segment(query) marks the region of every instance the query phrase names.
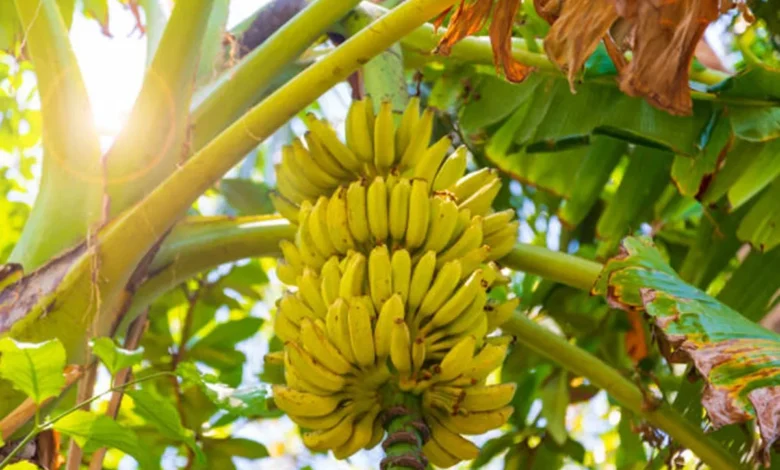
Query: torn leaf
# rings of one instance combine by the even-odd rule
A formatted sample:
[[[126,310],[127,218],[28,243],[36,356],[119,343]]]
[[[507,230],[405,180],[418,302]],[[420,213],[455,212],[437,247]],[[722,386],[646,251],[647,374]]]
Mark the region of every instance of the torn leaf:
[[[626,310],[642,310],[652,318],[654,325],[662,332],[661,347],[671,362],[692,362],[705,382],[702,403],[715,427],[744,422],[756,418],[762,439],[761,458],[768,465],[770,449],[780,436],[780,336],[750,321],[735,311],[706,294],[682,281],[648,239],[629,237],[623,241],[620,254],[608,261],[593,289],[594,294],[604,295],[612,306]]]

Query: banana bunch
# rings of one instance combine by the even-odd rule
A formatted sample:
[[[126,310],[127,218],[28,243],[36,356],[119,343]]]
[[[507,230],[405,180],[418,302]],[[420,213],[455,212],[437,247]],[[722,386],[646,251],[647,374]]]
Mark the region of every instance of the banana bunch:
[[[312,450],[332,450],[337,458],[345,458],[362,448],[372,448],[384,438],[383,417],[398,394],[417,397],[430,436],[422,450],[430,462],[444,468],[475,457],[479,449],[462,435],[480,434],[503,425],[511,415],[515,384],[487,384],[488,375],[502,364],[510,343],[508,336],[488,336],[509,319],[520,304],[516,297],[502,302],[490,299],[489,289],[509,282],[495,261],[508,254],[515,242],[518,225],[513,210],[495,212],[491,206],[502,185],[495,170],[485,169],[465,175],[467,155],[463,146],[449,155],[452,142],[446,137],[429,146],[433,122],[433,111],[420,112],[418,99],[411,99],[396,131],[390,104],[383,102],[376,115],[369,99],[355,102],[348,112],[345,144],[327,124],[308,115],[309,133],[283,150],[282,162],[277,166],[278,192],[272,195],[276,209],[297,225],[295,240],[280,242],[283,258],[276,267],[279,278],[291,287],[276,304],[275,333],[286,343],[283,351],[268,356],[284,366],[286,385],[275,385],[273,390],[275,403],[303,429],[303,441]]]

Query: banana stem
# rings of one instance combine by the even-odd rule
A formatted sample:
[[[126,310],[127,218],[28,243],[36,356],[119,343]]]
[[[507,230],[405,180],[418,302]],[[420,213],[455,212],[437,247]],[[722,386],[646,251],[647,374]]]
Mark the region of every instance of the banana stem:
[[[590,290],[597,279],[603,267],[600,263],[546,248],[523,243],[517,243],[511,252],[500,261],[503,265],[512,269],[536,275],[546,279],[562,283],[583,290]]]
[[[430,435],[430,431],[421,416],[419,399],[409,395],[399,393],[396,397],[394,405],[385,411],[385,428],[387,435],[382,445],[385,452],[385,457],[381,462],[380,469],[385,470],[393,470],[412,469],[425,470],[427,466],[427,460],[423,454],[422,447]]]

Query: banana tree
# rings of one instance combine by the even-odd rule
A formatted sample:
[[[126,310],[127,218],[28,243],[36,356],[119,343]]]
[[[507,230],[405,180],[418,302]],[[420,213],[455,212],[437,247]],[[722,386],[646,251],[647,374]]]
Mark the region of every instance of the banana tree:
[[[604,390],[622,412],[618,458],[624,465],[673,463],[687,449],[713,469],[769,464],[777,435],[780,337],[757,324],[777,303],[778,207],[778,72],[753,54],[742,72],[732,76],[691,63],[695,45],[721,11],[705,2],[675,1],[657,11],[647,1],[630,8],[607,0],[589,8],[583,2],[408,0],[395,6],[343,0],[273,1],[231,34],[224,33],[227,0],[177,1],[167,19],[156,0],[126,2],[145,24],[151,60],[127,123],[108,150],[102,152],[82,77],[67,38],[74,1],[0,1],[4,47],[31,61],[40,95],[43,154],[38,196],[0,275],[0,428],[5,445],[0,467],[15,463],[35,442],[37,463],[50,466],[53,431],[71,438],[68,468],[79,468],[83,452],[92,455],[89,468],[102,468],[107,448],[133,456],[142,468],[158,466],[163,448],[174,445],[187,454],[187,467],[222,468],[235,456],[262,458],[266,449],[207,432],[240,419],[257,420],[287,413],[303,430],[304,444],[342,459],[383,442],[385,468],[449,467],[465,459],[483,463],[508,448],[504,464],[513,469],[560,465],[565,458],[585,461],[565,422],[567,407],[581,395]],[[247,313],[269,281],[266,270],[294,289],[282,295],[272,315],[275,330],[261,379],[274,387],[237,388],[246,357],[233,347],[256,334],[264,322]],[[277,191],[224,176],[284,125],[300,116],[309,130],[284,146],[275,174]],[[343,138],[311,110],[318,98],[345,80],[353,90]],[[208,217],[187,213],[214,185],[244,216]],[[559,252],[545,241],[518,243],[517,197],[539,210],[521,226],[549,239],[549,224],[560,223]],[[461,434],[478,434],[501,426],[506,432],[480,449]],[[109,392],[93,394],[98,360],[112,376]],[[139,418],[155,430],[129,430],[115,419]],[[527,420],[534,399],[542,400],[544,424]],[[250,36],[277,16],[287,17],[259,39]],[[111,392],[105,415],[86,406]],[[87,11],[101,20],[104,2],[84,2]],[[159,441],[152,452],[140,442],[144,431]],[[500,385],[485,382],[502,363]],[[684,375],[669,368],[676,361],[689,364]],[[236,261],[283,257],[277,264]],[[219,308],[228,309],[230,321],[217,321]],[[565,252],[571,242],[582,246],[576,255]],[[213,70],[226,48],[230,60]],[[656,239],[624,237],[643,231]],[[682,375],[703,379],[690,386]],[[523,183],[511,194],[509,180]]]

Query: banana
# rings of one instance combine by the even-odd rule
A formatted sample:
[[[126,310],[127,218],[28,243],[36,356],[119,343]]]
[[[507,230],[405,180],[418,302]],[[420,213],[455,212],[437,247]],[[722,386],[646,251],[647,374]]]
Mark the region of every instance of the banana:
[[[326,261],[322,268],[321,275],[321,280],[320,293],[325,304],[328,305],[332,304],[339,296],[340,287],[342,275],[339,266],[338,257],[334,256]]]
[[[299,376],[305,377],[320,388],[333,392],[337,392],[342,390],[346,384],[345,378],[335,374],[318,362],[314,357],[295,342],[286,342],[285,346],[286,362],[289,355],[289,364],[297,370]]]
[[[471,412],[480,412],[493,410],[501,408],[509,404],[513,399],[516,389],[516,383],[505,383],[501,384],[468,387],[464,389],[465,394],[461,402],[461,407]]]
[[[381,103],[379,112],[375,120],[374,135],[374,163],[377,169],[381,173],[385,173],[392,167],[395,159],[395,131],[394,127],[392,105],[390,101],[386,100]]]
[[[339,423],[330,429],[317,431],[305,432],[302,435],[303,443],[310,449],[314,451],[325,451],[339,447],[345,444],[352,433],[354,416],[352,413],[344,416]]]
[[[495,344],[488,342],[474,357],[468,365],[463,375],[474,380],[479,381],[483,380],[503,363],[508,349],[508,344]]]
[[[413,176],[416,179],[422,179],[428,182],[429,187],[433,187],[436,175],[452,143],[450,137],[444,136],[430,147],[425,152],[420,160],[415,166]]]
[[[515,209],[507,209],[502,211],[492,213],[483,217],[483,233],[486,238],[502,229],[513,220],[516,214]]]
[[[273,351],[275,352],[270,352],[264,355],[264,365],[267,366],[271,365],[272,366],[284,366],[284,351]]]
[[[445,382],[455,379],[467,370],[473,358],[475,345],[477,340],[474,336],[468,336],[463,338],[453,347],[448,351],[437,368],[438,375],[437,380]]]
[[[361,253],[356,253],[349,258],[340,283],[339,294],[340,298],[348,299],[355,296],[359,296],[363,294],[363,289],[366,273],[366,266],[367,262],[365,256]]]
[[[435,313],[445,302],[452,294],[457,287],[461,274],[461,265],[459,260],[454,260],[445,264],[439,271],[430,288],[427,292],[421,304],[417,313],[418,317],[423,319]]]
[[[428,251],[420,259],[415,266],[410,283],[407,314],[407,320],[409,320],[411,315],[415,313],[422,302],[433,280],[436,264],[436,254],[432,251]]]
[[[301,377],[296,368],[290,365],[288,360],[285,360],[284,377],[286,385],[293,389],[321,396],[331,395],[334,392],[320,387],[313,383],[312,383]]]
[[[339,179],[323,170],[314,160],[312,156],[304,146],[301,140],[297,139],[292,142],[293,152],[293,160],[295,167],[299,169],[307,180],[312,181],[315,186],[330,190],[339,185]]]
[[[414,372],[420,371],[422,367],[425,360],[426,355],[425,338],[422,336],[418,336],[413,342],[411,347],[412,363],[412,367]]]
[[[377,176],[368,188],[367,197],[367,212],[370,231],[377,243],[384,243],[388,236],[388,194],[384,178]]]
[[[404,111],[399,128],[396,134],[396,155],[399,160],[402,158],[414,132],[420,117],[419,112],[419,97],[411,97]]]
[[[520,299],[515,297],[504,302],[498,305],[493,305],[489,304],[483,309],[485,310],[488,322],[488,331],[492,331],[501,326],[512,317],[514,312],[519,305]]]
[[[375,355],[373,335],[371,320],[371,313],[366,304],[356,297],[351,299],[348,312],[348,327],[351,346],[357,362],[362,368],[368,368],[373,366],[375,362]]]
[[[333,412],[339,404],[340,398],[334,395],[324,396],[320,396],[300,391],[294,390],[288,387],[280,385],[273,385],[272,389],[274,401],[278,407],[287,413],[298,416],[307,417],[320,417],[325,416]]]
[[[274,333],[283,341],[297,341],[299,337],[299,329],[288,317],[282,309],[278,309],[274,321]]]
[[[394,294],[390,299],[385,302],[380,311],[373,334],[373,338],[376,355],[380,363],[390,354],[390,346],[395,323],[404,320],[404,304],[402,298],[399,294]]]
[[[454,244],[453,244],[445,251],[439,255],[437,262],[438,266],[450,261],[461,257],[470,251],[480,247],[483,241],[482,226],[482,218],[476,215],[469,226],[457,240]]]
[[[305,268],[303,274],[298,279],[298,283],[299,293],[305,302],[318,318],[325,318],[327,311],[327,307],[320,293],[320,280],[315,271],[309,268]]]
[[[471,210],[471,213],[477,215],[483,215],[488,213],[491,209],[493,201],[498,194],[501,187],[501,180],[497,178],[486,185],[482,187],[464,201],[460,203],[459,208]]]
[[[298,217],[298,205],[294,203],[290,200],[283,196],[277,191],[270,191],[268,194],[275,209],[286,219],[293,223],[297,223]]]
[[[454,321],[443,328],[443,334],[455,335],[459,335],[467,331],[474,326],[476,320],[485,315],[484,307],[487,302],[487,294],[484,290],[480,290],[470,304],[466,308],[464,312],[457,317]]]
[[[367,115],[367,107],[372,106],[369,100],[355,100],[349,108],[346,120],[346,136],[347,146],[354,151],[354,152],[363,163],[373,164],[373,148],[372,133],[369,129],[369,123]],[[371,126],[373,129],[373,121],[371,121]]]
[[[369,139],[373,144],[374,140],[374,130],[376,118],[375,113],[375,109],[373,100],[371,96],[367,94],[364,99],[366,103],[365,108],[366,120],[368,132]],[[373,152],[373,145],[372,150]]]
[[[348,457],[369,444],[374,433],[374,423],[377,417],[382,410],[381,406],[377,403],[367,412],[354,423],[352,433],[346,443],[333,449],[334,455],[337,459],[342,460]]]
[[[296,231],[295,242],[301,255],[304,265],[318,269],[324,264],[325,258],[317,249],[312,238],[310,228],[310,220],[312,208],[310,201],[305,201],[301,206],[300,216],[299,220],[300,224],[299,230]]]
[[[484,244],[481,246],[470,250],[459,258],[463,268],[462,276],[467,276],[472,272],[480,267],[489,257],[491,250],[489,245]],[[495,273],[492,269],[484,269],[483,276],[483,286],[488,287],[495,279]]]
[[[407,249],[412,250],[423,245],[428,227],[430,208],[430,204],[428,198],[428,185],[427,181],[419,179],[412,180],[409,205],[408,223],[406,234],[406,245]]]
[[[390,357],[393,364],[396,369],[402,377],[410,375],[412,371],[411,350],[411,340],[409,330],[405,322],[396,320],[393,328],[390,347]]]
[[[368,266],[368,275],[370,295],[376,309],[380,309],[385,302],[393,293],[392,265],[390,256],[386,245],[381,245],[374,248],[369,255]]]
[[[335,373],[344,375],[353,372],[352,366],[333,344],[327,339],[327,334],[323,331],[310,319],[303,319],[301,323],[300,334],[300,340],[304,348],[314,356],[320,362],[331,371]]]
[[[317,164],[322,170],[326,172],[334,178],[338,180],[345,180],[351,177],[350,173],[325,147],[319,138],[309,130],[303,135],[312,158],[313,162]]]
[[[327,221],[327,207],[329,202],[327,197],[321,196],[317,201],[314,206],[309,217],[309,223],[308,227],[311,235],[311,238],[319,254],[325,258],[329,257],[336,253],[336,249],[332,243],[329,235]]]
[[[483,278],[482,269],[477,269],[441,307],[436,310],[426,328],[432,328],[441,327],[450,323],[456,319],[461,313],[465,311],[478,294],[483,288],[481,283]]]
[[[433,191],[443,191],[448,189],[455,184],[464,173],[467,166],[467,148],[462,145],[455,150],[455,152],[445,159],[434,180],[433,187]]]
[[[282,252],[282,254],[286,262],[295,270],[299,272],[302,272],[304,265],[302,257],[298,249],[295,244],[287,240],[283,240],[279,242],[279,246]]]
[[[451,191],[460,203],[468,199],[471,195],[475,193],[481,188],[490,184],[490,182],[498,178],[497,170],[490,168],[483,168],[479,170],[468,174],[459,179],[452,187]]]
[[[460,460],[442,447],[435,439],[431,439],[423,445],[423,452],[431,464],[438,468],[448,468],[457,464]]]
[[[406,178],[401,178],[393,188],[390,196],[389,219],[389,230],[392,237],[395,241],[399,242],[403,240],[406,231],[409,212],[409,204],[411,189],[411,182]]]
[[[496,260],[505,257],[513,248],[517,241],[517,234],[519,226],[519,221],[515,221],[505,226],[500,230],[492,234],[485,239],[485,243],[491,245],[491,252],[490,259]]]
[[[318,195],[328,193],[329,187],[321,182],[312,179],[308,170],[304,170],[306,164],[298,158],[299,154],[294,147],[296,142],[300,145],[299,141],[295,140],[292,144],[282,147],[282,160],[281,165],[290,181],[300,192],[306,195],[311,199],[316,199]]]
[[[432,109],[426,108],[418,122],[413,128],[409,139],[409,143],[406,147],[402,156],[400,166],[403,168],[413,168],[420,160],[428,147],[430,140],[431,132],[433,128],[434,113]]]
[[[356,241],[360,243],[364,243],[368,241],[370,235],[369,230],[366,201],[366,194],[367,192],[365,180],[362,178],[350,184],[346,194],[347,200],[348,220],[350,232]]]
[[[432,250],[438,253],[445,249],[449,242],[458,221],[458,208],[456,203],[449,198],[434,196],[431,200],[430,223],[428,231],[428,235],[423,250]]]
[[[441,424],[455,433],[470,435],[476,435],[481,434],[504,425],[512,414],[514,410],[511,406],[501,408],[485,412],[478,412],[443,416],[439,412],[435,416],[440,419]]]
[[[408,299],[412,272],[412,262],[411,257],[408,251],[404,249],[399,249],[394,251],[391,260],[392,282],[392,292],[400,295],[403,303]]]
[[[310,430],[325,430],[335,427],[346,415],[354,415],[371,408],[372,404],[369,400],[354,400],[348,402],[342,406],[337,407],[334,411],[324,416],[316,417],[306,417],[294,415],[290,415],[290,418],[300,427]]]
[[[458,212],[457,220],[455,228],[452,233],[452,234],[448,244],[452,244],[458,240],[463,233],[470,225],[472,221],[472,218],[470,210],[466,209]]]
[[[304,192],[296,186],[296,184],[292,181],[287,168],[281,164],[278,164],[274,166],[276,177],[276,184],[277,190],[282,196],[290,201],[294,204],[298,205],[305,200],[310,199],[311,195]]]
[[[338,252],[342,254],[355,247],[355,243],[349,228],[346,195],[347,190],[343,187],[339,187],[334,193],[329,202],[327,208],[327,214],[328,228],[332,243]]]
[[[381,442],[384,437],[385,431],[383,425],[383,417],[381,413],[375,418],[372,429],[372,435],[370,439],[368,444],[363,449],[369,450],[374,448]]]
[[[442,449],[446,449],[453,457],[459,460],[473,460],[478,456],[480,449],[475,444],[458,434],[451,431],[440,423],[438,419],[434,416],[429,416],[426,420],[431,432],[432,440],[436,442]]]
[[[329,125],[324,122],[319,120],[314,114],[308,113],[305,120],[310,131],[330,154],[346,169],[354,173],[359,173],[362,169],[362,163],[351,149],[341,141],[335,131]]]
[[[296,285],[297,277],[300,273],[291,266],[281,259],[276,266],[276,272],[277,276],[284,284],[291,285]]]
[[[329,306],[328,312],[326,318],[326,329],[329,340],[332,341],[339,351],[350,363],[355,364],[357,363],[353,352],[348,329],[348,316],[349,306],[347,301],[342,298],[338,298],[334,303]]]
[[[294,325],[299,326],[302,320],[306,318],[314,319],[318,317],[299,297],[296,293],[288,292],[283,295],[279,301],[279,309]]]

